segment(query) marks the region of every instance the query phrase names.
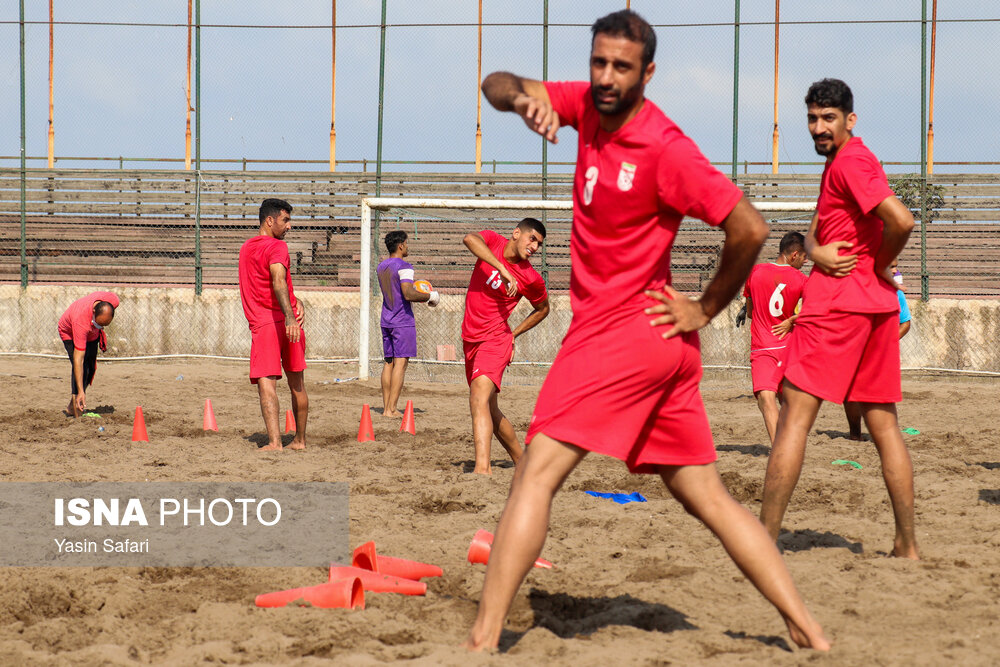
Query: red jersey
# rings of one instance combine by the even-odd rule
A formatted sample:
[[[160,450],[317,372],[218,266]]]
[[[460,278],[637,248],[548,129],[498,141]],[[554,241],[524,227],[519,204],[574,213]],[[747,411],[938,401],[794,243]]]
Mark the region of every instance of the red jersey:
[[[571,327],[596,331],[634,315],[651,304],[643,290],[658,289],[671,282],[670,251],[683,216],[693,216],[715,226],[721,223],[740,199],[743,193],[708,162],[697,147],[652,101],[646,99],[637,115],[623,127],[612,133],[604,132],[587,82],[545,82],[545,87],[562,125],[569,125],[578,130],[578,150],[573,193],[574,211],[571,240],[571,300],[574,316]]]
[[[842,278],[832,277],[815,268],[811,272],[804,294],[803,312],[822,315],[830,311],[865,313],[898,312],[895,288],[876,276],[874,270],[874,258],[881,245],[883,222],[872,212],[880,203],[895,194],[889,187],[886,175],[877,159],[858,137],[853,137],[844,144],[824,169],[817,207],[818,221],[815,240],[821,245],[837,241],[848,241],[855,245],[840,251],[841,255],[859,254],[857,264],[848,276]]]
[[[248,239],[242,246],[239,255],[239,283],[242,305],[251,330],[259,326],[273,322],[283,322],[285,318],[271,285],[270,266],[274,264],[282,264],[286,270],[286,281],[293,312],[297,306],[289,269],[290,259],[286,242],[263,234]]]
[[[781,340],[771,332],[771,328],[794,314],[795,308],[801,298],[806,279],[805,274],[791,266],[773,263],[762,263],[753,267],[742,294],[752,300],[751,325],[751,351],[784,348],[787,344],[787,336]]]
[[[507,320],[523,294],[534,306],[547,299],[547,293],[543,279],[527,260],[512,264],[504,258],[503,253],[508,239],[490,230],[484,230],[480,233],[490,250],[504,265],[517,282],[519,293],[513,297],[509,297],[498,271],[482,260],[477,260],[471,276],[466,298],[465,312],[462,327],[462,339],[471,342],[487,340],[495,336],[512,333]]]
[[[115,293],[108,291],[96,291],[82,298],[75,300],[63,314],[58,323],[58,332],[61,340],[73,340],[75,350],[85,350],[87,342],[98,340],[101,331],[94,325],[93,306],[96,301],[107,301],[116,309],[120,304],[119,298]]]

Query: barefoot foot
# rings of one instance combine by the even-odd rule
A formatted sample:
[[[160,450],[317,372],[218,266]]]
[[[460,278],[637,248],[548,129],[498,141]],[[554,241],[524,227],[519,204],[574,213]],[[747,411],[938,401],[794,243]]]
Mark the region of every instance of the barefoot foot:
[[[285,447],[285,449],[298,450],[305,450],[306,446],[304,441],[293,440],[290,444]]]
[[[280,443],[276,444],[275,443],[271,443],[267,445],[259,448],[259,451],[278,451],[284,449]]]
[[[831,644],[824,634],[820,625],[810,618],[808,628],[803,628],[786,618],[785,620],[791,639],[801,648],[810,648],[822,651],[830,651]]]

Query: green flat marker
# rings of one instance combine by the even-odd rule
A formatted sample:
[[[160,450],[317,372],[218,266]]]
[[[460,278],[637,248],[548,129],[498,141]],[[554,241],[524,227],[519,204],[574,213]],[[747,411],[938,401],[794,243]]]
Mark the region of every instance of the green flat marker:
[[[918,435],[921,433],[919,430],[912,428],[905,428],[901,430],[902,433],[910,435]]]
[[[832,465],[849,465],[855,468],[860,470],[862,469],[862,465],[856,461],[839,459],[841,460],[836,460],[832,461]]]
[[[93,412],[86,412],[88,413],[83,413],[82,416],[92,418],[100,419],[101,415],[97,413]]]

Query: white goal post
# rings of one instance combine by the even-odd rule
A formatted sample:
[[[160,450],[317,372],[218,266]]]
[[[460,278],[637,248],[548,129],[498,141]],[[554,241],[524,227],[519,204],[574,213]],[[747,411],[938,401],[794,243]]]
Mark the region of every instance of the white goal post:
[[[529,210],[572,211],[572,200],[519,200],[488,197],[473,199],[398,198],[390,197],[368,197],[361,200],[360,294],[360,318],[358,355],[359,365],[358,376],[362,381],[370,377],[369,356],[369,346],[372,293],[371,277],[372,269],[372,210],[386,211],[397,208],[411,209],[508,210],[514,209]],[[755,207],[762,212],[807,212],[815,210],[815,202],[792,202],[771,200],[753,201]]]

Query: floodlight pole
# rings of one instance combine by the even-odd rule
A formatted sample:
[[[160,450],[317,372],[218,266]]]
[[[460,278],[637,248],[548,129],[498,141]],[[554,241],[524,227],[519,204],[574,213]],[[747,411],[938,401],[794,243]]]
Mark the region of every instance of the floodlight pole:
[[[191,113],[192,109],[191,102],[191,60],[192,26],[193,0],[188,0],[187,50],[186,57],[186,117],[185,140],[185,169],[190,170],[192,166],[191,159]]]

